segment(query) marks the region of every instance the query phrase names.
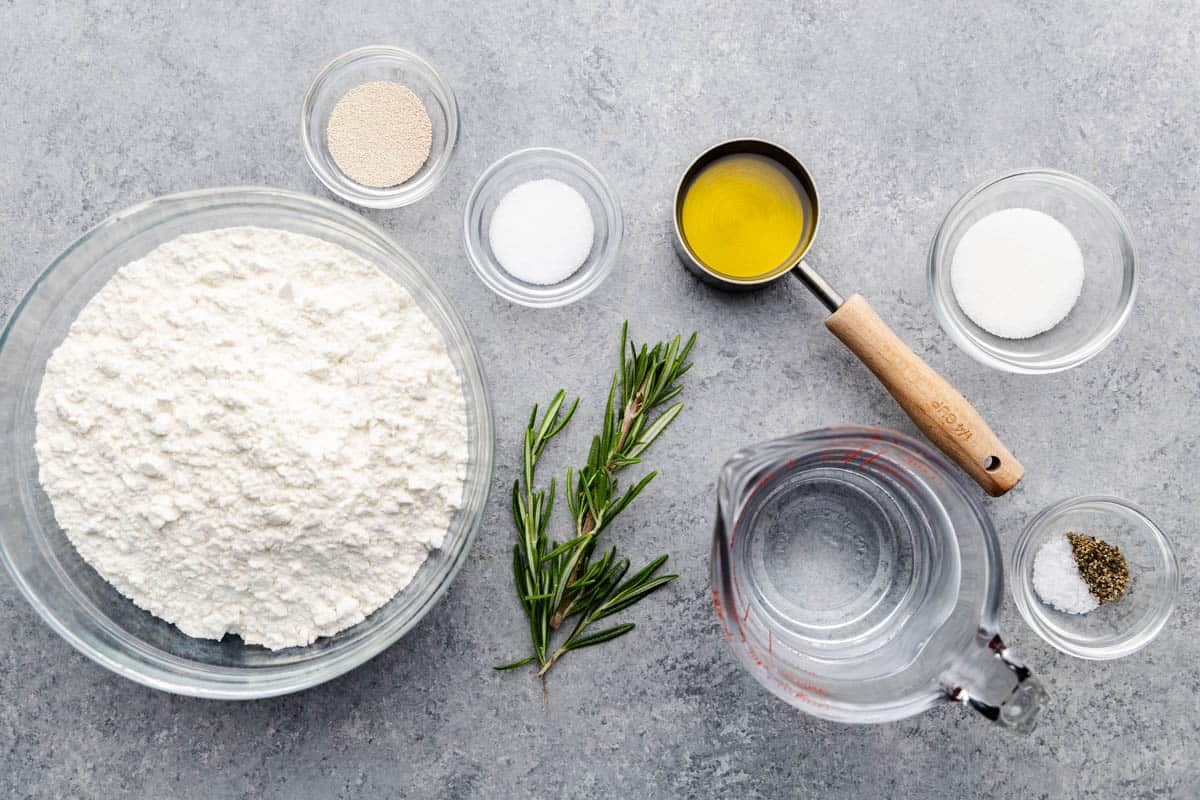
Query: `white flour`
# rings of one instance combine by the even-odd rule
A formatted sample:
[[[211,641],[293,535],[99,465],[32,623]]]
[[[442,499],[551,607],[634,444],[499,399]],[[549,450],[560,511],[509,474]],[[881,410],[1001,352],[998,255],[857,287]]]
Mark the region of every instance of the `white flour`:
[[[231,228],[178,237],[118,271],[85,308],[50,359],[36,406],[39,477],[54,506],[55,517],[84,559],[133,602],[193,636],[218,639],[228,632],[270,648],[304,645],[360,622],[408,584],[432,548],[439,547],[462,497],[467,451],[465,402],[459,379],[439,331],[405,290],[366,261],[339,246],[298,234],[262,228]]]

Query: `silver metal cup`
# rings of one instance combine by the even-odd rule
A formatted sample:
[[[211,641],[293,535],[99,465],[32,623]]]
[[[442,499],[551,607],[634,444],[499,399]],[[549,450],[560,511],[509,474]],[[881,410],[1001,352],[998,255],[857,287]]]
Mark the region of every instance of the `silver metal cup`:
[[[797,158],[779,145],[760,139],[743,138],[723,142],[710,148],[698,156],[685,171],[676,189],[674,208],[675,247],[680,258],[686,267],[707,283],[727,290],[740,291],[752,290],[773,282],[790,273],[802,281],[822,302],[830,311],[836,310],[843,302],[842,297],[817,273],[802,261],[816,235],[820,217],[818,193],[810,174]],[[791,172],[799,183],[811,206],[811,226],[806,220],[806,228],[795,250],[787,260],[776,269],[763,275],[748,279],[732,277],[713,270],[696,255],[687,242],[681,223],[683,202],[690,184],[705,167],[717,159],[734,154],[755,154],[769,158]]]

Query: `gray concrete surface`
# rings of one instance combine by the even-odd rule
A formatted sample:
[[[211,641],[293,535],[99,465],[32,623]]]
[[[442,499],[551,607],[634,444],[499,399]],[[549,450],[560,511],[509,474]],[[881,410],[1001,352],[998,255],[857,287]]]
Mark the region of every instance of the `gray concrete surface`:
[[[981,2],[744,4],[723,2],[483,3],[336,2],[278,7],[235,2],[115,4],[0,2],[0,310],[7,315],[39,270],[86,228],[125,206],[161,193],[224,184],[266,184],[326,195],[304,163],[297,133],[300,98],[317,68],[339,52],[371,42],[396,43],[424,53],[448,75],[462,104],[462,138],[450,173],[435,195],[411,208],[366,214],[414,252],[461,308],[488,364],[499,432],[499,461],[483,532],[451,592],[410,636],[354,673],[296,696],[237,705],[162,695],[105,672],[55,637],[3,576],[0,591],[0,797],[219,798],[477,797],[1190,798],[1200,795],[1195,480],[1198,411],[1200,144],[1200,7],[1191,2]],[[1185,572],[1181,603],[1159,640],[1120,662],[1089,663],[1058,654],[1027,629],[1006,597],[1006,637],[1045,680],[1054,702],[1033,737],[1012,737],[952,705],[900,724],[846,728],[805,716],[763,692],[726,651],[707,599],[709,539],[718,466],[738,445],[837,422],[880,423],[910,431],[910,423],[821,327],[820,307],[791,285],[737,298],[703,288],[678,266],[670,249],[669,204],[680,169],[705,145],[737,133],[772,137],[801,153],[822,187],[826,213],[813,255],[840,287],[863,289],[902,336],[973,398],[1029,469],[1025,483],[1008,497],[988,503],[1007,550],[1030,515],[1051,501],[1079,492],[1114,492],[1145,506],[1175,538]],[[508,578],[509,528],[503,490],[515,473],[515,438],[528,407],[563,386],[588,398],[574,437],[556,451],[564,465],[596,418],[612,340],[623,317],[641,339],[694,328],[701,333],[684,414],[652,455],[663,474],[611,536],[632,554],[671,553],[682,580],[635,611],[639,629],[625,641],[567,659],[553,676],[548,706],[528,676],[494,674],[488,666],[521,653],[525,635]],[[958,195],[988,176],[1036,164],[1085,175],[1117,200],[1136,231],[1144,273],[1136,311],[1120,339],[1089,365],[1054,377],[1011,377],[974,364],[939,331],[925,292],[922,263],[935,226]],[[564,310],[530,311],[497,300],[468,270],[460,238],[460,210],[478,173],[507,151],[540,143],[567,147],[593,160],[618,188],[628,223],[622,260],[608,283],[587,300]]]

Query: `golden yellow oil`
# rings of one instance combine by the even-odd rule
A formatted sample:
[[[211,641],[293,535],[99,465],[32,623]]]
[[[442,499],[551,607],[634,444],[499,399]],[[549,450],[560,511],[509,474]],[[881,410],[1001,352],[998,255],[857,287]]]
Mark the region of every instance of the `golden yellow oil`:
[[[697,258],[714,272],[735,279],[753,279],[767,275],[790,263],[811,232],[805,230],[812,213],[810,199],[792,172],[768,156],[747,153],[723,156],[703,167],[686,188],[680,212],[680,226],[684,240]]]

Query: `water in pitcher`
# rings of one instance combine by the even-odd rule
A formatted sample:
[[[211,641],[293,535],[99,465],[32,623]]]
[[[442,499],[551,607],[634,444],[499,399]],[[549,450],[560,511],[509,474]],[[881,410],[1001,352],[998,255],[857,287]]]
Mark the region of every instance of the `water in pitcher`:
[[[818,716],[845,721],[879,721],[909,716],[946,699],[971,700],[990,709],[1003,707],[1021,681],[992,640],[1000,598],[1000,560],[995,535],[973,492],[938,454],[909,438],[875,429],[849,428],[790,437],[738,453],[722,474],[714,552],[714,602],[735,651],[768,689]],[[1033,719],[1010,704],[1010,725]]]

